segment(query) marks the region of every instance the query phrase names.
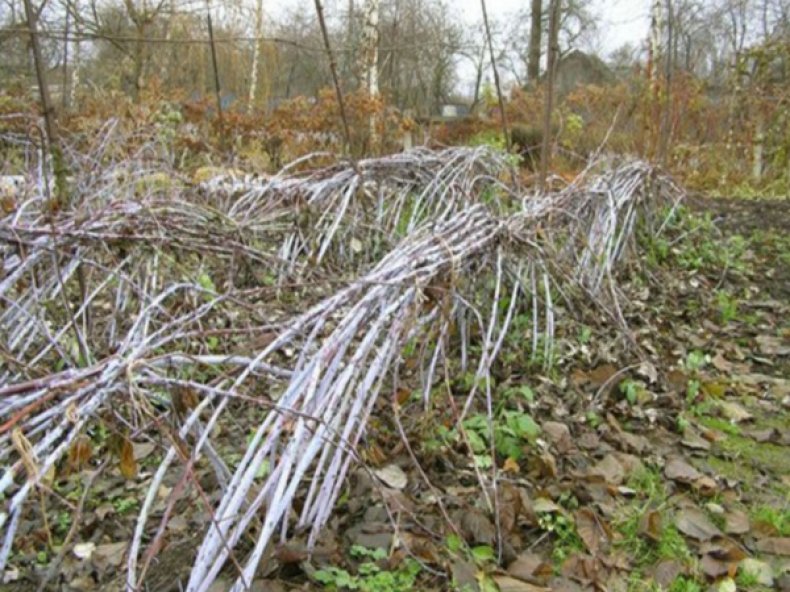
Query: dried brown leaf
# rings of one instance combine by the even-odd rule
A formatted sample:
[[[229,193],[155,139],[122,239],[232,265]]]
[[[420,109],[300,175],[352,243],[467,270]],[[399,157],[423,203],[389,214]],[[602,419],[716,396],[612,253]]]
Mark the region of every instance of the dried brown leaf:
[[[769,537],[767,538],[759,539],[755,541],[755,547],[758,551],[769,554],[775,555],[790,556],[790,537]]]
[[[626,471],[623,466],[613,454],[608,454],[593,467],[589,471],[589,476],[600,478],[610,485],[620,485],[626,477]]]
[[[507,568],[508,574],[516,578],[538,584],[542,584],[553,575],[553,568],[550,561],[546,561],[541,555],[533,553],[523,553],[516,558]]]
[[[92,456],[92,441],[87,435],[83,435],[78,437],[69,449],[68,460],[68,467],[74,471],[79,471],[88,464]]]
[[[656,565],[653,571],[653,578],[660,588],[664,589],[668,589],[678,576],[684,573],[684,566],[679,561],[670,559],[662,561]]]
[[[588,550],[593,555],[597,555],[600,550],[607,547],[611,538],[611,532],[607,524],[594,511],[589,508],[582,508],[575,513],[576,528],[578,533]]]
[[[748,515],[744,512],[736,509],[729,512],[725,515],[725,532],[729,534],[744,534],[749,532],[750,528],[750,523]]]
[[[532,584],[519,579],[504,575],[494,575],[493,578],[500,591],[501,592],[550,592],[551,589]]]
[[[660,512],[656,510],[648,510],[641,516],[638,529],[639,534],[657,542],[662,538],[662,517]]]
[[[667,462],[664,468],[664,473],[667,478],[674,481],[690,484],[696,481],[702,477],[701,473],[683,459],[678,457],[674,457]]]
[[[703,511],[695,507],[682,508],[675,517],[675,525],[681,533],[700,541],[706,541],[718,536],[722,536],[722,533]]]
[[[496,530],[491,520],[481,511],[475,508],[470,508],[460,513],[460,525],[461,531],[465,539],[471,543],[492,545],[495,541],[496,535]]]
[[[569,427],[563,423],[552,421],[547,421],[542,424],[543,433],[547,441],[555,447],[560,454],[564,454],[573,448],[573,442]]]
[[[124,438],[120,446],[119,459],[119,465],[121,473],[126,479],[131,480],[136,478],[138,471],[137,463],[134,457],[134,448],[132,444],[128,439]]]

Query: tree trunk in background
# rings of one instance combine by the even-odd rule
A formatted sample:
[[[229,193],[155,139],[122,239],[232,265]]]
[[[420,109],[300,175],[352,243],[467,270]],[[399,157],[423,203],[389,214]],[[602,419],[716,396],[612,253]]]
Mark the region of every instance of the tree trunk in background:
[[[63,55],[61,93],[61,109],[65,112],[69,106],[70,93],[68,89],[69,85],[69,79],[68,66],[69,54],[68,50],[69,44],[70,24],[70,12],[66,11],[64,28],[63,51]]]
[[[671,139],[672,116],[672,87],[673,57],[674,15],[673,11],[672,0],[666,0],[667,47],[666,47],[664,79],[665,87],[661,103],[662,110],[661,121],[659,152],[659,158],[662,165],[666,165],[669,157],[669,147]]]
[[[364,29],[365,75],[366,86],[370,100],[373,104],[379,98],[379,73],[378,69],[379,53],[379,24],[380,0],[367,0]],[[369,122],[369,139],[371,152],[376,153],[379,141],[377,126],[378,122],[377,112],[373,110],[370,115]]]
[[[254,106],[255,99],[258,80],[258,74],[260,55],[260,46],[262,34],[263,12],[263,0],[257,0],[254,42],[251,71],[251,75],[248,102],[248,111],[251,112]]]
[[[481,7],[485,30],[488,48],[489,48],[490,58],[497,95],[500,112],[502,131],[508,153],[511,148],[511,140],[503,94],[498,71],[488,17],[485,0],[481,0]]]
[[[649,44],[648,69],[648,75],[651,82],[654,93],[657,93],[658,87],[658,69],[657,64],[661,50],[661,41],[663,25],[663,19],[662,0],[654,0],[651,9],[650,35]]]
[[[330,42],[329,35],[324,16],[323,7],[320,0],[314,0],[314,4],[318,20],[325,51],[329,62],[329,67],[332,78],[335,91],[345,138],[345,152],[350,155],[352,149],[351,134],[345,107],[345,103],[339,77],[337,70],[337,66]]]
[[[222,94],[219,75],[218,62],[213,31],[213,27],[210,9],[207,1],[207,23],[212,62],[212,67],[214,78],[215,95],[217,112],[221,141],[221,145],[225,148],[225,129],[223,117],[223,112],[221,94]]]
[[[541,41],[542,31],[542,0],[531,0],[530,33],[528,52],[528,57],[527,74],[529,84],[536,83],[539,76],[540,70]]]
[[[346,40],[345,39],[346,52],[342,54],[341,69],[341,76],[347,82],[355,76],[357,65],[355,62],[355,25],[354,19],[355,9],[355,4],[354,0],[348,0],[347,7]]]
[[[757,109],[753,147],[753,155],[752,176],[754,183],[760,183],[762,179],[764,152],[765,135],[763,114],[759,110],[760,108],[758,104]]]
[[[73,106],[77,104],[77,92],[80,80],[81,58],[81,48],[80,37],[82,33],[82,29],[80,25],[79,19],[75,19],[74,27],[75,35],[75,39],[71,73],[71,78],[69,88],[69,104]],[[75,1],[74,7],[77,12],[79,9],[79,3]]]
[[[145,85],[144,75],[145,59],[145,45],[146,27],[144,23],[135,23],[135,28],[137,39],[135,44],[134,59],[134,100],[137,104],[141,102],[142,92]]]
[[[558,43],[561,0],[550,0],[549,34],[547,56],[546,95],[544,110],[543,133],[541,155],[540,190],[545,192],[548,172],[550,166],[552,142],[551,123],[553,109],[554,87],[554,82],[556,71],[556,64],[559,53]]]
[[[45,125],[46,141],[52,160],[53,169],[55,176],[55,198],[50,205],[53,210],[62,209],[66,204],[67,197],[66,184],[66,171],[60,146],[56,121],[56,116],[49,89],[46,74],[46,66],[43,60],[40,43],[37,32],[37,15],[31,4],[31,0],[24,0],[24,5],[30,37],[35,71],[39,88]]]

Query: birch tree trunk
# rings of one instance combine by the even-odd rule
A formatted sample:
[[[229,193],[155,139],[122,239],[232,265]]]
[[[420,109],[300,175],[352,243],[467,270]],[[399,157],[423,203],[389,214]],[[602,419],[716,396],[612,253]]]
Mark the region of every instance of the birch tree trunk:
[[[753,150],[752,176],[754,183],[759,183],[762,179],[764,152],[765,137],[764,118],[759,106],[757,105]]]
[[[672,51],[674,31],[674,13],[672,0],[666,0],[666,16],[667,44],[665,54],[664,90],[661,104],[662,112],[660,133],[659,154],[660,161],[663,165],[667,165],[671,136],[672,116],[671,118],[672,104],[672,96],[673,51]]]
[[[248,101],[248,113],[253,110],[255,101],[258,82],[258,75],[260,55],[260,47],[262,34],[263,18],[263,0],[257,0],[255,19],[255,30],[250,83]]]
[[[70,94],[69,89],[69,42],[70,27],[71,25],[70,13],[67,9],[65,16],[63,48],[62,76],[61,101],[61,108],[64,112],[68,110]]]
[[[73,106],[76,105],[78,87],[80,82],[81,56],[81,40],[82,28],[79,19],[75,19],[74,25],[75,37],[72,62],[71,77],[69,88],[69,104]],[[79,11],[79,3],[75,2],[74,7],[76,11]]]
[[[378,69],[379,53],[379,24],[380,0],[367,0],[365,15],[364,32],[365,64],[365,80],[368,94],[372,104],[379,98],[379,73]],[[369,126],[370,149],[375,154],[380,140],[377,129],[378,121],[377,111],[374,105],[370,115]]]
[[[654,0],[652,4],[651,13],[648,68],[650,80],[652,84],[655,93],[658,87],[659,71],[657,65],[661,50],[661,44],[663,24],[663,7],[662,0]]]

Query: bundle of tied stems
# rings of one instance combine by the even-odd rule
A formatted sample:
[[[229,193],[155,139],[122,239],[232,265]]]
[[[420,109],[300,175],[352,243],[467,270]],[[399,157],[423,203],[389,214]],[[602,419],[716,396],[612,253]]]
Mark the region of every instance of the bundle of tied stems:
[[[311,548],[330,517],[350,468],[360,460],[357,448],[382,392],[390,393],[403,378],[403,353],[408,344],[421,343],[418,374],[408,378],[426,401],[451,360],[476,377],[459,413],[459,422],[478,399],[492,412],[491,368],[518,311],[530,310],[532,322],[525,348],[551,348],[557,318],[554,298],[584,297],[602,307],[614,323],[624,323],[617,301],[615,266],[635,247],[634,234],[640,219],[651,232],[660,232],[663,219],[655,213],[680,201],[681,190],[647,164],[632,160],[612,167],[597,163],[561,191],[538,195],[511,185],[506,156],[485,148],[457,148],[440,151],[420,150],[310,170],[308,159],[270,178],[216,178],[198,187],[178,183],[152,187],[130,162],[118,161],[97,180],[87,169],[75,176],[81,199],[55,217],[47,215],[40,179],[0,224],[0,357],[0,457],[6,468],[0,477],[2,543],[0,569],[6,566],[23,513],[47,493],[54,471],[82,444],[91,425],[108,417],[132,436],[164,429],[169,446],[150,480],[127,554],[127,589],[140,590],[176,501],[192,486],[210,518],[196,551],[186,591],[205,592],[229,564],[237,592],[247,588],[271,544],[305,530]],[[239,417],[256,418],[248,442],[229,451],[216,427],[233,425]],[[489,509],[497,511],[497,463],[489,472],[475,469]],[[161,484],[181,468],[179,485],[170,491],[165,512],[154,511]],[[209,463],[218,497],[201,489],[195,472],[199,462]]]

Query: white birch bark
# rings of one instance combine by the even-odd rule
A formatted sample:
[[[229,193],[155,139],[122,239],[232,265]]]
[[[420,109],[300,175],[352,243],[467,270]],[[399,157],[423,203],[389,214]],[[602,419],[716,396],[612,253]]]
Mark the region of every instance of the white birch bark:
[[[752,178],[755,183],[759,183],[762,178],[764,153],[765,133],[764,127],[763,114],[759,112],[759,105],[756,117],[753,148]]]
[[[367,0],[365,15],[364,33],[365,63],[365,78],[368,94],[371,100],[377,99],[379,95],[379,74],[378,70],[379,44],[379,22],[380,0]],[[370,149],[374,152],[379,142],[377,127],[378,122],[376,113],[371,113],[369,122],[370,134]]]
[[[663,4],[662,0],[653,0],[651,11],[650,36],[649,42],[650,60],[651,69],[650,73],[651,81],[657,83],[659,76],[659,71],[658,64],[661,53],[661,48],[663,25]]]
[[[248,112],[253,110],[258,82],[258,76],[260,56],[260,46],[262,34],[263,18],[263,0],[257,0],[255,19],[255,30],[250,83],[248,99]]]

